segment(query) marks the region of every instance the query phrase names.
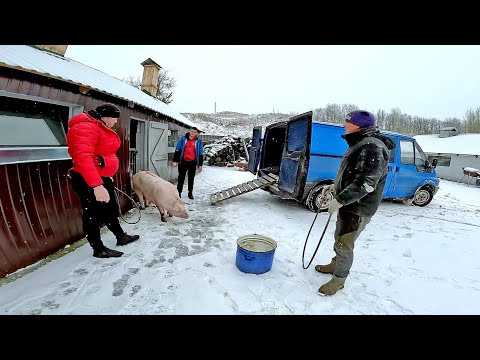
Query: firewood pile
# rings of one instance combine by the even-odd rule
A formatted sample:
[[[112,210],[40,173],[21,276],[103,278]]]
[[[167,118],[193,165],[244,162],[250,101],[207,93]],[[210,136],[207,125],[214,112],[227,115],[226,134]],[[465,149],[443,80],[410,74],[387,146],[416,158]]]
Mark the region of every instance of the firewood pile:
[[[242,163],[247,162],[247,155],[245,151],[245,146],[248,152],[251,146],[251,139],[238,137],[226,136],[220,139],[219,139],[212,143],[204,146],[204,162],[214,166],[234,166],[233,163]]]

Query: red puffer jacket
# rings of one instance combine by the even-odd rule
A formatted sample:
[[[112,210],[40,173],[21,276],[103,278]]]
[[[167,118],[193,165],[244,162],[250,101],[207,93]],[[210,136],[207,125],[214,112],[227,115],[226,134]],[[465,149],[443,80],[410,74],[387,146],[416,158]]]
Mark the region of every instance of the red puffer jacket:
[[[73,161],[74,166],[72,170],[81,174],[89,186],[94,187],[103,184],[101,176],[108,177],[113,176],[117,171],[119,167],[119,160],[116,154],[120,146],[120,139],[116,132],[109,128],[100,121],[87,114],[83,113],[75,116],[69,121],[69,130],[67,134],[67,139],[68,151]],[[95,159],[97,154],[102,156],[105,163],[105,167],[100,167]]]

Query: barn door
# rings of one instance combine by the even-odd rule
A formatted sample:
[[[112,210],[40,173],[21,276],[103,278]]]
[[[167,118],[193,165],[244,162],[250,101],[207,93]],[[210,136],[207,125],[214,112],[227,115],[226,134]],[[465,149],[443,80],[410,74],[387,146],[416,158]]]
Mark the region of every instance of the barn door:
[[[164,179],[168,179],[168,163],[167,165],[168,157],[168,124],[161,123],[157,122],[150,122],[148,138],[148,166],[149,170],[156,174]]]

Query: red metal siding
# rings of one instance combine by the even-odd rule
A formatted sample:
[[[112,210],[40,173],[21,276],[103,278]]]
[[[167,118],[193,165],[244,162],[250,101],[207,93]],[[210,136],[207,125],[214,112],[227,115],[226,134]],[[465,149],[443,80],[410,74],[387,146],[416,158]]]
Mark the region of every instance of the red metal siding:
[[[70,186],[65,175],[67,170],[71,167],[71,160],[60,161],[4,165],[0,165],[0,180],[4,187],[4,191],[0,191],[0,207],[2,214],[0,218],[0,276],[4,276],[18,269],[33,263],[64,246],[77,240],[82,237],[80,204],[78,200],[70,194]]]

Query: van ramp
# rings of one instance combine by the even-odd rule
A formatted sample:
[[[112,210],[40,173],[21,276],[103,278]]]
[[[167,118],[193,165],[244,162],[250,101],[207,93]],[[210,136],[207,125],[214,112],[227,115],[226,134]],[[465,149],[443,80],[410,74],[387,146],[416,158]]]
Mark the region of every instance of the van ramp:
[[[247,182],[234,186],[222,191],[211,194],[210,198],[211,204],[215,204],[221,201],[234,197],[262,188],[269,186],[278,182],[278,176],[274,174],[267,174]]]

